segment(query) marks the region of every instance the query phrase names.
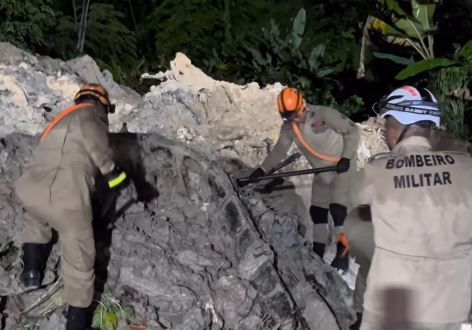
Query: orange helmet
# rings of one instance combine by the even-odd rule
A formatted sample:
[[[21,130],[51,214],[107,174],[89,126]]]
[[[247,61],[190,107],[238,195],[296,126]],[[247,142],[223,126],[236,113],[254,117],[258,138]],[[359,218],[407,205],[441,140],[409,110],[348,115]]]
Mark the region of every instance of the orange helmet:
[[[284,88],[280,93],[277,98],[277,102],[279,111],[282,117],[286,118],[301,112],[305,111],[305,101],[303,92],[295,88],[289,88]]]
[[[96,99],[106,108],[108,112],[113,113],[115,109],[115,105],[111,104],[107,90],[101,85],[93,83],[87,83],[81,87],[81,88],[77,93],[74,98],[74,103],[79,103],[80,101],[91,97]]]

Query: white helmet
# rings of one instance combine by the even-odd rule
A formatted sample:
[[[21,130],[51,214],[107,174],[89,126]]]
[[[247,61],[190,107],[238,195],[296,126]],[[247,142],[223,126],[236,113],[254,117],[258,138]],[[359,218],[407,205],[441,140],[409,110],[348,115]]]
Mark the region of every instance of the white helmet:
[[[386,97],[379,101],[378,107],[380,110],[381,117],[392,116],[402,124],[407,125],[413,124],[420,121],[429,121],[433,123],[438,127],[440,126],[440,112],[437,99],[434,96],[428,89],[422,89],[422,92],[411,86],[404,86],[393,91]]]

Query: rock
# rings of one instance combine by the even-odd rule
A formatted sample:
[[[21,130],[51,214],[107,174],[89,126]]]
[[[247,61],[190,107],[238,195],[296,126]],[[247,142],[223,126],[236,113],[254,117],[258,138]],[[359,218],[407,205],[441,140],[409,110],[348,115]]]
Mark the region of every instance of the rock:
[[[101,73],[96,64],[90,57],[86,56],[66,62],[45,57],[36,57],[7,43],[0,43],[0,52],[3,56],[0,60],[0,106],[2,110],[0,114],[0,137],[15,132],[20,132],[28,134],[36,134],[43,131],[48,122],[52,121],[56,115],[72,104],[73,98],[82,83],[86,81],[102,83],[108,88],[112,99],[117,105],[116,114],[110,116],[112,130],[117,131],[121,128],[122,124],[119,118],[130,113],[141,101],[140,95],[126,87],[116,84],[109,73]]]
[[[277,111],[276,98],[283,86],[279,84],[269,85],[261,89],[257,83],[242,85],[213,80],[198,68],[192,65],[190,60],[183,53],[177,53],[175,58],[171,63],[171,69],[154,75],[144,74],[142,78],[161,80],[160,84],[152,87],[149,93],[144,96],[144,103],[124,120],[131,123],[130,131],[143,133],[150,132],[159,132],[172,140],[181,135],[179,130],[182,123],[193,128],[205,140],[203,144],[199,141],[192,141],[199,149],[209,153],[216,159],[237,158],[240,163],[246,167],[256,167],[267,155],[265,139],[273,145],[277,140],[282,121]],[[362,168],[369,157],[378,152],[386,152],[387,148],[381,136],[381,125],[373,118],[359,126],[361,133],[361,141],[358,152],[358,167]],[[302,159],[294,164],[293,169],[307,168],[308,164]],[[222,147],[219,142],[238,142]]]
[[[66,62],[69,67],[78,75],[81,81],[101,84],[107,89],[113,101],[119,105],[117,111],[121,114],[126,114],[130,112],[131,108],[125,105],[130,105],[135,106],[141,102],[141,97],[138,93],[127,87],[120,85],[113,81],[113,75],[107,70],[101,72],[95,61],[90,56],[86,55]]]
[[[360,129],[361,136],[361,140],[358,147],[357,158],[357,166],[359,169],[364,167],[369,158],[378,153],[383,152],[387,152],[388,148],[384,139],[382,135],[383,124],[383,120],[379,118],[372,117],[367,121],[358,125]]]
[[[208,76],[198,68],[192,65],[190,60],[183,53],[177,53],[176,58],[172,61],[170,70],[153,75],[145,74],[142,78],[162,80],[160,84],[152,87],[149,93],[144,96],[144,102],[138,109],[122,120],[130,122],[130,131],[143,133],[150,132],[158,132],[171,139],[177,138],[181,125],[191,126],[203,140],[190,142],[198,145],[199,149],[213,155],[213,159],[226,159],[230,147],[232,156],[247,166],[254,166],[259,163],[264,155],[259,151],[262,141],[268,137],[276,141],[282,121],[276,110],[276,95],[282,88],[281,84],[270,85],[262,89],[255,83],[244,85],[238,85],[222,81],[217,81]],[[221,142],[234,142],[239,140],[238,144],[233,143],[229,146],[221,147]]]
[[[49,319],[44,319],[40,327],[40,330],[61,330],[65,329],[66,322],[66,318],[62,315],[59,313],[53,313]]]
[[[23,63],[36,64],[37,62],[36,57],[29,53],[11,45],[11,44],[4,42],[0,42],[0,47],[2,56],[1,63],[7,65],[16,65],[23,62]]]

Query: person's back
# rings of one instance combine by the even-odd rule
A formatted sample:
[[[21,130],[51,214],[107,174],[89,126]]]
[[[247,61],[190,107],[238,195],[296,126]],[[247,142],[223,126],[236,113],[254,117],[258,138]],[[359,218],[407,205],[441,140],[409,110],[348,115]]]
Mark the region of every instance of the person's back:
[[[391,152],[377,155],[371,159],[359,176],[359,202],[370,205],[374,231],[375,250],[368,276],[364,302],[364,312],[361,330],[410,329],[459,329],[462,321],[466,320],[471,305],[472,283],[472,209],[472,159],[468,154],[450,151],[432,151],[430,140],[432,126],[440,126],[440,114],[437,101],[429,91],[420,92],[412,87],[406,86],[396,90],[381,102],[381,117],[386,118],[385,139]]]
[[[97,170],[97,166],[92,158],[92,153],[96,154],[95,158],[100,158],[99,164],[103,169],[102,173],[109,173],[113,168],[114,164],[111,155],[111,149],[108,144],[108,138],[101,136],[108,134],[108,126],[106,114],[99,106],[93,103],[83,103],[81,109],[70,114],[59,122],[41,142],[34,151],[32,160],[26,168],[21,178],[16,182],[16,191],[20,198],[30,206],[53,204],[57,207],[73,210],[79,210],[91,204],[88,196],[84,196],[83,191],[93,189],[93,180]]]
[[[364,307],[372,313],[386,313],[384,304],[378,304],[396,293],[388,290],[396,287],[402,289],[406,295],[405,302],[411,322],[448,323],[462,320],[469,310],[471,297],[470,282],[472,275],[472,159],[468,154],[453,152],[432,152],[428,139],[421,137],[409,137],[398,144],[391,153],[382,155],[368,163],[365,170],[365,190],[373,192],[369,200],[374,224],[375,252],[370,271],[367,290],[364,299]]]

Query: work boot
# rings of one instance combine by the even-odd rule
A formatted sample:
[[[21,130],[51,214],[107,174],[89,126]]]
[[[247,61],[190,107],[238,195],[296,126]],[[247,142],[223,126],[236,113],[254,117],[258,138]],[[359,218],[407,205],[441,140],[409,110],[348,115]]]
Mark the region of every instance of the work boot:
[[[41,285],[43,275],[44,261],[45,252],[46,248],[46,244],[28,243],[23,244],[23,271],[21,275],[21,279],[24,286],[26,290],[33,290],[39,288]]]
[[[91,317],[90,308],[83,308],[79,307],[69,306],[68,308],[67,319],[66,330],[91,330]]]
[[[313,250],[322,260],[324,255],[325,249],[325,245],[326,244],[322,243],[313,242]]]
[[[347,271],[349,268],[349,255],[350,245],[346,235],[344,233],[340,233],[336,241],[337,245],[336,243],[337,248],[336,255],[331,264],[333,267],[339,270]]]

